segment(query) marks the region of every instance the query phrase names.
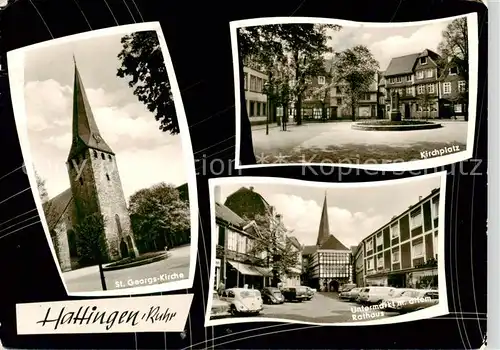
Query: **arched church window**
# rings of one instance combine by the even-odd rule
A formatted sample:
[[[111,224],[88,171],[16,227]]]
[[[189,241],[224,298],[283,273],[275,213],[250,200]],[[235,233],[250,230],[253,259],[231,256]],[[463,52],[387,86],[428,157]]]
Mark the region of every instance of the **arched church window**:
[[[101,153],[101,157],[104,161],[105,159],[105,157],[104,153]]]
[[[109,162],[110,161],[112,161],[112,159],[111,155],[108,155]]]
[[[95,149],[93,152],[94,158],[97,158],[98,156],[97,152]]]
[[[110,180],[110,178],[109,174],[106,173],[106,177],[109,182]]]
[[[122,231],[122,229],[120,219],[118,215],[119,214],[115,214],[115,220],[117,228],[119,234],[121,235]]]

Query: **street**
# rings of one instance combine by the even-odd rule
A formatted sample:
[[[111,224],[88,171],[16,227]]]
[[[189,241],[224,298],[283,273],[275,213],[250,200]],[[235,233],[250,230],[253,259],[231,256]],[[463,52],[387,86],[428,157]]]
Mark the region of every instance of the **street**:
[[[365,312],[359,312],[359,308],[362,306],[354,302],[338,300],[337,293],[316,293],[312,300],[300,302],[288,302],[278,305],[272,305],[264,304],[264,309],[257,317],[264,317],[276,319],[293,320],[306,322],[323,323],[356,322],[369,321],[391,317],[398,315],[398,313],[389,313],[376,310]],[[247,316],[251,318],[255,316]]]
[[[167,259],[140,266],[117,270],[104,272],[106,282],[107,290],[145,286],[150,285],[164,283],[173,282],[188,278],[190,258],[190,245],[171,249]],[[93,266],[63,273],[63,277],[69,292],[81,292],[102,291],[101,282],[100,280],[98,266]]]
[[[456,145],[463,152],[466,148],[468,123],[463,121],[449,121],[435,120],[444,127],[438,129],[406,131],[365,131],[351,129],[352,122],[347,121],[320,123],[306,123],[300,126],[291,125],[285,133],[278,128],[270,128],[268,136],[261,126],[252,128],[252,137],[257,163],[263,164],[282,163],[348,163],[356,164],[357,162],[371,164],[375,164],[374,161],[403,161],[421,159],[421,151],[439,149]]]

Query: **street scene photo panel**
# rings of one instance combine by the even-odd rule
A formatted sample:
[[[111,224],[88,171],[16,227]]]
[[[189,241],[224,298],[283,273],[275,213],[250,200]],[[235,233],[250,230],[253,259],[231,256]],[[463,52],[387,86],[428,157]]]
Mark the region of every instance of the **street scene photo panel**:
[[[354,22],[315,18],[263,18],[231,22],[231,29],[235,81],[236,117],[236,165],[240,168],[289,164],[327,164],[370,168],[401,169],[441,166],[470,158],[474,141],[477,83],[477,19],[475,13],[463,16],[422,22],[381,24]]]
[[[205,325],[260,321],[280,321],[321,324],[393,323],[442,315],[448,312],[445,280],[443,223],[446,173],[442,172],[408,179],[356,184],[352,183],[332,184],[277,178],[238,177],[210,179],[212,207],[212,254],[211,285]],[[399,194],[395,201],[393,193]]]
[[[120,295],[188,288],[192,285],[197,233],[196,188],[191,143],[177,85],[160,26],[154,22],[90,32],[42,43],[10,52],[8,56],[16,122],[26,169],[47,239],[68,295]]]

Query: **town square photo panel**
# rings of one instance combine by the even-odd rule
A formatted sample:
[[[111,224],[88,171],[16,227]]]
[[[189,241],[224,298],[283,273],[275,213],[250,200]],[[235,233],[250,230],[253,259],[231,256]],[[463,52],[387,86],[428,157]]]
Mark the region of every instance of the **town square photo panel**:
[[[210,179],[212,241],[210,286],[205,321],[206,326],[251,322],[285,322],[311,324],[365,325],[394,323],[429,318],[448,314],[444,248],[445,242],[444,231],[446,171],[397,180],[356,183],[328,183],[269,177],[237,177]],[[393,193],[399,194],[396,200]]]
[[[394,171],[436,167],[471,159],[475,135],[477,99],[478,49],[478,34],[477,13],[420,22],[396,23],[366,23],[320,18],[282,17],[249,19],[230,22],[234,75],[236,118],[236,141],[235,162],[237,169],[298,164],[326,165]]]
[[[36,205],[55,263],[68,294],[78,296],[128,295],[190,288],[193,282],[197,248],[198,220],[196,182],[191,141],[178,86],[166,43],[159,23],[152,22],[114,27],[61,38],[22,48],[8,53],[9,74],[15,121],[24,160],[24,170],[28,175]],[[148,79],[152,69],[161,80]]]

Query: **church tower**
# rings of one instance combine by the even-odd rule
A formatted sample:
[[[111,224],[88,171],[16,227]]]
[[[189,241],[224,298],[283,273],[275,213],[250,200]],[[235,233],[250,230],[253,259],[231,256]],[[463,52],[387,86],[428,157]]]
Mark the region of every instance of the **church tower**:
[[[66,162],[74,201],[73,216],[73,225],[80,223],[86,216],[96,213],[101,213],[105,221],[105,235],[108,247],[110,261],[138,254],[133,233],[116,161],[116,155],[102,137],[98,128],[88,101],[79,71],[75,63],[74,77],[72,143],[68,157]]]
[[[322,212],[320,222],[318,235],[317,239],[316,246],[320,246],[328,240],[330,235],[329,223],[328,214],[328,209],[326,191],[325,194]]]

